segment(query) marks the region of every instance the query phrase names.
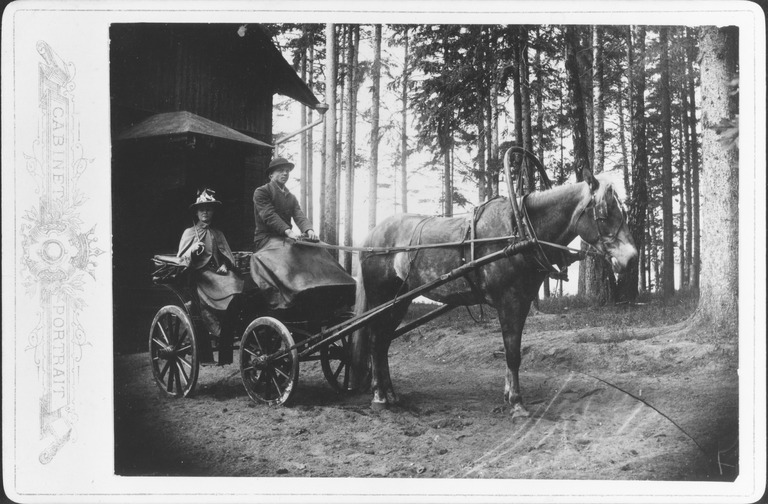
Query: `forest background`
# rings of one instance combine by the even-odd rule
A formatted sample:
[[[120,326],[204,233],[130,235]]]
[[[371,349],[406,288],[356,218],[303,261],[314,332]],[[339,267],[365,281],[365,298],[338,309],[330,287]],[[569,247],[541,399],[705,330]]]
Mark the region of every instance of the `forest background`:
[[[562,282],[546,281],[540,295],[579,294],[600,303],[637,300],[654,293],[667,299],[682,291],[697,294],[703,282],[708,285],[705,318],[735,328],[738,287],[738,28],[681,26],[437,25],[276,24],[267,26],[284,55],[320,99],[331,105],[321,126],[279,146],[278,154],[291,158],[297,165],[290,185],[327,243],[357,245],[375,224],[393,213],[406,212],[445,216],[470,215],[473,208],[504,191],[502,157],[509,146],[519,145],[539,157],[555,185],[578,181],[585,166],[611,177],[627,206],[629,226],[639,250],[639,262],[617,280],[601,260],[583,260],[564,289]],[[277,138],[319,120],[317,112],[288,99],[276,102],[275,133]],[[516,167],[529,173],[524,191],[541,189],[531,166]],[[724,232],[702,236],[702,223],[707,220]],[[339,260],[353,272],[352,254],[342,253]]]

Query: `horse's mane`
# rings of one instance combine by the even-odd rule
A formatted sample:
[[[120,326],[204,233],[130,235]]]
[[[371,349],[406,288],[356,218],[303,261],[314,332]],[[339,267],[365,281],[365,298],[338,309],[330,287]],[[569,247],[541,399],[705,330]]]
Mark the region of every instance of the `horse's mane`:
[[[555,207],[559,204],[565,204],[570,197],[578,201],[571,217],[571,225],[574,225],[584,209],[591,201],[590,193],[588,187],[585,183],[577,183],[560,186],[556,186],[548,190],[533,192],[529,194],[526,200],[528,205],[532,208],[551,207]],[[613,183],[601,174],[596,177],[600,184],[595,194],[598,199],[602,198],[604,192],[609,189],[613,190]]]

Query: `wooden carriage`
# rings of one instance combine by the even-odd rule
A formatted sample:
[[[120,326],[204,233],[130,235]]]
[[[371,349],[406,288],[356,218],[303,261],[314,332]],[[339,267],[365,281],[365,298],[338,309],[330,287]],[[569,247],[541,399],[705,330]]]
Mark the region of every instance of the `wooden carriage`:
[[[324,296],[325,299],[336,300],[318,309],[312,309],[299,303],[293,310],[271,310],[258,301],[258,292],[247,291],[241,294],[244,308],[236,314],[234,348],[239,350],[239,364],[242,381],[249,396],[256,402],[274,405],[288,402],[296,388],[300,361],[320,361],[324,375],[331,386],[339,393],[348,391],[351,364],[348,334],[317,347],[313,352],[299,355],[297,347],[310,336],[350,318],[351,296]],[[176,303],[161,307],[155,315],[150,328],[148,342],[151,367],[157,386],[168,396],[185,397],[194,393],[201,365],[202,349],[216,342],[204,324],[199,297],[188,271],[175,255],[155,255],[152,260],[156,267],[152,277],[153,282],[175,293]],[[238,272],[246,277],[249,273],[251,252],[234,252]],[[323,293],[313,292],[314,298],[323,297]]]

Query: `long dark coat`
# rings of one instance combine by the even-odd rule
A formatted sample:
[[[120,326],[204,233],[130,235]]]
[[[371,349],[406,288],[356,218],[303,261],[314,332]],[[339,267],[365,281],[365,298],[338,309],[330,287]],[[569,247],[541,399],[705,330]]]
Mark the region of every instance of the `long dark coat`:
[[[277,183],[272,181],[255,190],[253,195],[255,230],[254,235],[254,251],[258,250],[264,246],[272,236],[285,237],[285,231],[291,228],[291,218],[303,234],[314,227],[302,210],[296,197],[286,188],[281,189]]]

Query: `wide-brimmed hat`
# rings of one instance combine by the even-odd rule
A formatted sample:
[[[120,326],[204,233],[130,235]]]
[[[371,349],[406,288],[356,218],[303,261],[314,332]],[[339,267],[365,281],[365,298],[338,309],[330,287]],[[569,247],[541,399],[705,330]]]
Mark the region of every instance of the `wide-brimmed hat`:
[[[269,165],[266,171],[267,178],[275,170],[279,167],[288,166],[291,171],[295,165],[286,159],[281,157],[277,157],[272,160]]]
[[[221,205],[221,202],[215,199],[215,191],[209,188],[204,188],[199,190],[197,194],[196,200],[191,204],[189,208],[193,210],[197,207],[201,205]]]

